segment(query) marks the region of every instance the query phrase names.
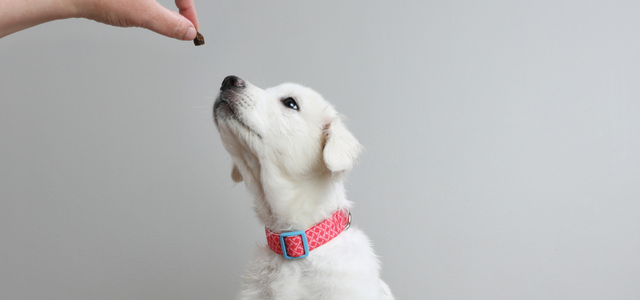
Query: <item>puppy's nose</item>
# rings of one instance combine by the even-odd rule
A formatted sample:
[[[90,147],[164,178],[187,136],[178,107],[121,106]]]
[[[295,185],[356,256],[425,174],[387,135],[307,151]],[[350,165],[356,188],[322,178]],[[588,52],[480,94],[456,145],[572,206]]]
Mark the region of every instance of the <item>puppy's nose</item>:
[[[220,88],[220,90],[226,90],[236,88],[244,88],[245,86],[245,81],[240,78],[236,76],[232,75],[228,76],[224,79]]]

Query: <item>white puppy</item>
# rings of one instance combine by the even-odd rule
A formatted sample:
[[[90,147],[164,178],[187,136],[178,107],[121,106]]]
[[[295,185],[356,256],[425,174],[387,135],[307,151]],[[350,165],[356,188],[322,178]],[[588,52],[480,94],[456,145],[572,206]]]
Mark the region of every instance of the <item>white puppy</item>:
[[[225,147],[232,157],[234,163],[231,176],[235,182],[243,181],[255,197],[255,209],[258,217],[265,226],[268,243],[257,250],[257,259],[249,267],[240,299],[324,299],[372,300],[394,299],[388,287],[379,277],[379,263],[367,237],[357,228],[349,228],[351,202],[346,199],[342,179],[345,172],[351,169],[361,149],[361,145],[346,128],[336,110],[316,92],[306,87],[289,83],[263,90],[235,76],[228,76],[223,81],[220,93],[213,107],[215,121]]]

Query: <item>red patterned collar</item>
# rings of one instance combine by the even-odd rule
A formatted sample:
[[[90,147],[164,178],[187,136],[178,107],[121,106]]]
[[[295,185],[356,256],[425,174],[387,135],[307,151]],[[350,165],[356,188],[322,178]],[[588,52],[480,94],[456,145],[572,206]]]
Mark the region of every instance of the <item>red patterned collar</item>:
[[[275,253],[282,255],[288,259],[296,259],[308,256],[310,251],[328,242],[337,236],[343,231],[349,228],[351,221],[351,215],[349,211],[345,210],[337,210],[331,217],[304,231],[295,231],[291,232],[275,233],[265,228],[268,245]]]

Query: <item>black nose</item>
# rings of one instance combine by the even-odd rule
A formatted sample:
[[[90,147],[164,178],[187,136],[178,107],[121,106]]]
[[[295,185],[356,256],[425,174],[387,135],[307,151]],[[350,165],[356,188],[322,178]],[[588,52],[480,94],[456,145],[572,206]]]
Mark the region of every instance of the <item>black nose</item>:
[[[220,88],[220,90],[226,90],[236,88],[244,88],[245,86],[245,81],[240,78],[236,76],[232,75],[228,76],[224,79]]]

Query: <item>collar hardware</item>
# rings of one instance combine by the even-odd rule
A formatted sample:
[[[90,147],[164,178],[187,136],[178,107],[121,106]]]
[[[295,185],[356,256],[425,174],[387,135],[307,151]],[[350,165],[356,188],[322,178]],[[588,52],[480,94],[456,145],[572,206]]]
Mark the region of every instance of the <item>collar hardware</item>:
[[[298,259],[303,258],[308,256],[310,249],[309,251],[309,246],[305,231],[295,231],[291,232],[284,232],[280,234],[280,240],[282,252],[283,256],[287,259]],[[303,245],[303,254],[299,256],[295,257],[289,256],[287,252],[287,249],[284,237],[297,236],[301,236]]]

